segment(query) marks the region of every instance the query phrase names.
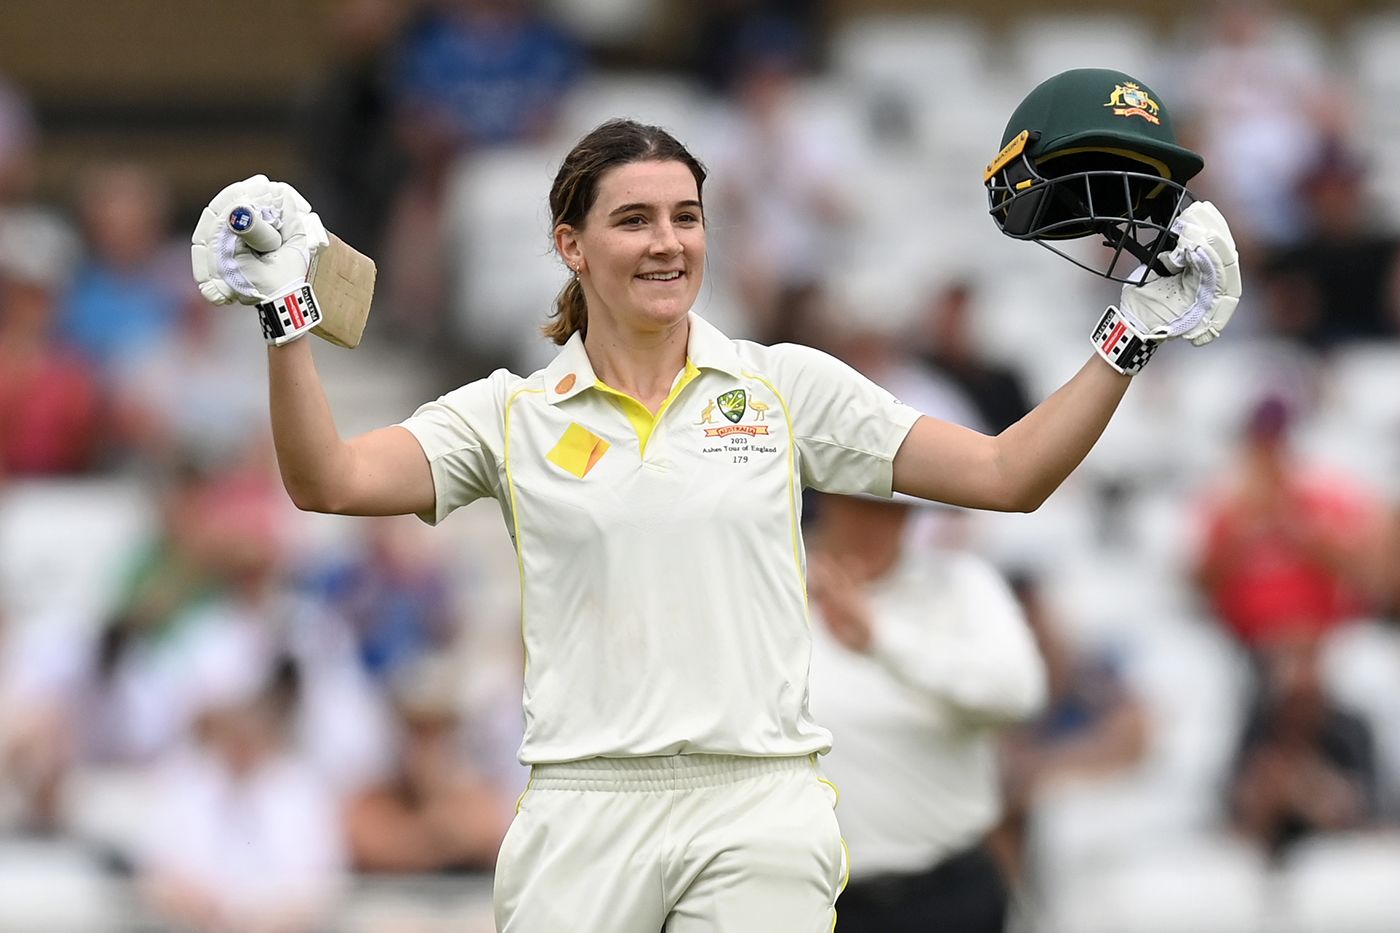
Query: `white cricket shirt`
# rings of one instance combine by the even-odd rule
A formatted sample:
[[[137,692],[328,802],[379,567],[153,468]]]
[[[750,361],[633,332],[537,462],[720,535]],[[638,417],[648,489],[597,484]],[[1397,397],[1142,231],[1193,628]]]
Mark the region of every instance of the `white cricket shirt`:
[[[598,756],[643,756],[700,753],[766,756],[803,755],[829,748],[830,736],[807,712],[811,639],[805,596],[805,560],[799,528],[802,486],[840,493],[891,494],[893,457],[919,414],[835,358],[807,347],[733,341],[692,313],[686,366],[657,414],[599,382],[576,334],[548,367],[525,378],[502,371],[447,394],[402,423],[419,440],[431,465],[436,493],[434,524],[456,508],[484,496],[498,500],[516,550],[521,578],[525,729],[520,758],[526,765]]]
[[[815,642],[812,669],[812,709],[833,732],[834,746],[822,763],[823,772],[840,790],[839,818],[851,857],[851,879],[920,872],[979,842],[1000,816],[1001,807],[995,745],[998,728],[1036,713],[1046,700],[1045,671],[1034,638],[1009,586],[986,560],[968,552],[906,548],[894,569],[867,588],[866,597],[876,625],[870,654],[856,654],[836,642],[814,611]]]

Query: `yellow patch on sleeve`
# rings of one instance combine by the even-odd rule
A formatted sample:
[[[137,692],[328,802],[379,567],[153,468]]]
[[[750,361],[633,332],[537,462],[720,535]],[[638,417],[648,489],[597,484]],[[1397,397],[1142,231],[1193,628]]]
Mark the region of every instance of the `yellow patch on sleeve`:
[[[610,446],[607,442],[576,423],[569,426],[560,440],[548,454],[547,459],[562,469],[580,478],[584,477],[599,461]]]

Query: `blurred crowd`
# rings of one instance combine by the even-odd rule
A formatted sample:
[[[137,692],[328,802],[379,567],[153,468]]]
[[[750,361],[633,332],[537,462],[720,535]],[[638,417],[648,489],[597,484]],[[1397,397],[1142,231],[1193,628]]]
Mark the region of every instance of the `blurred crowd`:
[[[0,517],[36,491],[113,485],[142,506],[100,599],[36,601],[0,591],[0,840],[69,840],[140,892],[140,910],[186,929],[325,930],[347,892],[367,876],[487,876],[526,775],[513,758],[519,735],[513,568],[479,552],[509,549],[492,515],[486,533],[430,531],[409,517],[318,524],[286,501],[271,455],[257,327],[250,315],[205,304],[190,279],[187,236],[195,223],[151,164],[91,155],[57,201],[37,195],[45,132],[24,89],[0,68]],[[1364,93],[1332,58],[1302,55],[1265,0],[1199,3],[1182,51],[1145,76],[1170,104],[1182,140],[1207,158],[1194,192],[1221,205],[1241,245],[1246,293],[1215,370],[1179,362],[1218,348],[1163,353],[1121,419],[1144,422],[1095,468],[1045,508],[1056,529],[1082,529],[1089,559],[1116,553],[1077,590],[1060,577],[1070,540],[1019,541],[1006,522],[981,535],[973,517],[955,546],[984,553],[1012,583],[1048,671],[1045,709],[1000,734],[1004,817],[989,842],[1009,879],[1031,901],[1046,882],[1036,848],[1058,837],[1036,816],[1075,786],[1101,787],[1149,768],[1168,728],[1141,640],[1118,635],[1153,616],[1153,594],[1165,593],[1227,662],[1229,707],[1212,711],[1227,744],[1195,793],[1203,829],[1239,840],[1273,866],[1310,839],[1395,831],[1400,819],[1400,697],[1381,691],[1362,709],[1337,666],[1364,654],[1381,682],[1400,670],[1400,483],[1386,481],[1400,434],[1400,228],[1379,200]],[[921,380],[945,417],[993,433],[1019,419],[1047,390],[1038,335],[1007,340],[1007,283],[1033,246],[1001,242],[981,267],[914,255],[900,280],[857,294],[834,274],[870,252],[908,257],[907,229],[950,225],[938,202],[884,201],[861,181],[895,151],[920,153],[919,115],[884,93],[857,102],[858,137],[832,133],[812,92],[839,83],[832,44],[843,26],[819,0],[704,3],[693,41],[657,80],[686,82],[706,105],[701,138],[686,137],[712,170],[706,201],[714,315],[731,336],[818,345],[881,381]],[[548,5],[519,0],[347,1],[330,7],[338,53],[303,105],[316,142],[295,182],[334,231],[379,261],[380,283],[367,341],[345,368],[397,365],[441,392],[500,367],[538,364],[551,279],[518,287],[545,300],[506,324],[461,281],[475,235],[525,238],[547,258],[548,230],[465,212],[461,180],[477,168],[567,148],[570,92],[627,72],[626,52]],[[1194,429],[1153,409],[1171,390],[1219,431],[1205,453],[1180,434],[1131,451],[1139,432]],[[1020,312],[1015,321],[1068,333],[1082,363],[1092,306]],[[1063,297],[1042,287],[1023,306],[1113,300],[1092,281]],[[4,556],[43,546],[81,553],[82,523],[69,541],[7,539]],[[532,173],[522,214],[542,216],[549,173]],[[1146,532],[1125,517],[1168,500]],[[892,289],[904,297],[900,313],[881,311]],[[941,183],[976,189],[974,173]]]

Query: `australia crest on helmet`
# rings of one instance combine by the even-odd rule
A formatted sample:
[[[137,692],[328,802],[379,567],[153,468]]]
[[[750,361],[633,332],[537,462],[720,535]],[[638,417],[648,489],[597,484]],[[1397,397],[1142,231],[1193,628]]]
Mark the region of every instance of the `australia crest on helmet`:
[[[1155,125],[1160,123],[1160,105],[1143,89],[1136,83],[1129,81],[1117,84],[1104,107],[1111,107],[1115,116],[1134,116],[1141,117]]]

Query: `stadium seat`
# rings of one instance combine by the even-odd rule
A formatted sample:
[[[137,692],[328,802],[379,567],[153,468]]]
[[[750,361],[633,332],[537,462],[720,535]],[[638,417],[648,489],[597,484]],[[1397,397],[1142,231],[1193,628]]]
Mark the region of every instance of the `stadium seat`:
[[[66,841],[0,837],[0,931],[74,931],[130,929],[131,906],[128,893],[118,881],[106,875],[93,855],[80,845]]]
[[[127,859],[138,855],[148,828],[148,816],[155,804],[150,773],[139,768],[105,767],[77,768],[66,776],[60,801],[60,821],[66,836]]]
[[[1400,169],[1400,113],[1393,107],[1369,103],[1395,100],[1400,91],[1400,69],[1395,66],[1400,60],[1400,13],[1392,11],[1355,15],[1344,27],[1337,61],[1344,65],[1358,105],[1364,109],[1366,131],[1357,135],[1356,141],[1370,159],[1369,188],[1391,225],[1400,224],[1400,193],[1391,181]]]
[[[431,368],[423,366],[421,356],[383,340],[367,341],[351,353],[316,340],[313,344],[319,373],[340,432],[346,437],[398,422],[413,412],[418,406],[439,394],[442,386],[433,381]]]
[[[1382,804],[1390,818],[1400,816],[1400,730],[1395,727],[1400,721],[1400,634],[1394,626],[1381,621],[1359,620],[1354,623],[1337,629],[1328,636],[1323,657],[1323,668],[1328,688],[1340,703],[1366,718],[1371,726],[1381,773]]]
[[[568,28],[569,32],[590,45],[618,46],[642,41],[655,29],[664,5],[660,0],[548,0],[543,6],[547,8],[549,15]]]
[[[1072,876],[1063,878],[1059,887],[1046,892],[1045,903],[1048,920],[1043,929],[1073,933],[1256,933],[1267,928],[1270,890],[1267,868],[1262,855],[1229,838],[1206,835],[1175,840],[1145,836],[1136,850],[1088,867]],[[1112,814],[1100,814],[1097,819],[1110,819]],[[1333,933],[1344,928],[1331,927]]]
[[[1281,916],[1280,933],[1391,933],[1400,928],[1400,838],[1393,834],[1320,837],[1301,842],[1291,851],[1283,867],[1280,880]]]
[[[696,81],[669,72],[647,73],[599,72],[584,78],[564,99],[553,144],[547,147],[556,162],[581,136],[608,119],[624,117],[664,127],[684,143],[697,147],[696,155],[703,159],[701,130],[707,120],[710,101]]]
[[[97,625],[108,611],[133,550],[155,522],[150,490],[138,482],[120,479],[19,480],[7,486],[0,502],[0,606],[20,621],[33,614],[62,615],[82,624]]]
[[[1202,350],[1185,345],[1168,346],[1151,361],[1155,378],[1162,377],[1170,380],[1161,397],[1161,416],[1182,427],[1173,433],[1175,460],[1188,475],[1202,476],[1229,463],[1247,414],[1264,395],[1279,391],[1305,408],[1309,403],[1317,378],[1316,362],[1299,348],[1282,341],[1243,335],[1238,339],[1223,339]]]
[[[1017,84],[1026,91],[1050,76],[1072,68],[1092,67],[1116,69],[1151,83],[1160,68],[1157,41],[1143,18],[1127,15],[1063,13],[1018,17],[1010,30],[1009,53],[1005,58],[1014,67]]]
[[[1169,365],[1162,357],[1190,351],[1186,346],[1167,346],[1133,382],[1101,438],[1081,467],[1089,475],[1135,489],[1144,489],[1163,484],[1180,485],[1185,471],[1178,455],[1179,435],[1190,428],[1180,422],[1172,394],[1175,389]],[[1087,358],[1088,342],[1086,332],[1079,352]],[[1082,314],[1087,321],[1093,315],[1087,307]]]
[[[854,193],[854,220],[844,241],[850,249],[844,260],[829,271],[829,286],[837,306],[885,333],[897,333],[902,327],[911,326],[925,289],[941,262],[956,263],[959,252],[956,223],[930,224],[927,211],[910,206],[936,204],[932,175],[917,160],[895,154],[885,154],[858,161],[849,187]]]
[[[1192,913],[1166,911],[1154,927],[1152,911],[1135,912],[1131,906],[1134,897],[1173,899],[1167,892],[1199,887],[1208,894],[1210,872],[1191,875],[1192,852],[1203,845],[1206,859],[1222,861],[1221,869],[1241,883],[1256,873],[1259,866],[1227,845],[1222,852],[1209,834],[1220,822],[1221,782],[1236,740],[1242,711],[1240,662],[1218,636],[1198,622],[1137,617],[1137,628],[1109,641],[1123,657],[1127,682],[1148,708],[1149,746],[1146,759],[1133,769],[1115,775],[1062,781],[1036,796],[1030,826],[1030,865],[1048,912],[1062,923],[1046,928],[1074,933],[1142,931],[1146,933],[1221,931],[1257,932],[1252,927],[1210,926],[1213,907],[1196,904]],[[1219,917],[1253,916],[1255,896],[1246,885],[1221,901]],[[1092,905],[1100,899],[1108,906],[1103,917],[1093,915]]]
[[[901,124],[930,169],[967,167],[969,180],[995,154],[1006,117],[1018,99],[991,64],[994,57],[985,23],[957,14],[900,15],[891,14],[854,17],[838,25],[831,39],[831,69],[837,81],[856,90],[884,128],[896,137]]]
[[[1400,13],[1391,11],[1356,15],[1344,26],[1342,61],[1349,63],[1352,76],[1362,100],[1391,100],[1400,90],[1400,72],[1394,65],[1400,58]],[[1386,108],[1368,108],[1368,114],[1394,125],[1400,119]]]
[[[1330,471],[1350,482],[1357,482],[1377,496],[1392,498],[1400,494],[1400,428],[1381,430],[1362,419],[1339,411],[1329,410],[1300,424],[1293,439],[1295,448],[1302,459],[1320,469]]]
[[[1340,418],[1382,431],[1400,431],[1400,346],[1390,340],[1375,340],[1338,347],[1330,355],[1321,386],[1323,407]]]
[[[1027,88],[1015,87],[993,63],[1001,57],[983,22],[959,14],[891,15],[857,17],[840,26],[832,37],[832,69],[835,79],[859,92],[885,145],[908,142],[931,176],[963,179],[979,194],[981,170],[1001,146],[1001,134],[1008,116]]]
[[[1167,781],[1177,791],[1189,794],[1196,808],[1193,817],[1204,823],[1218,816],[1224,786],[1246,712],[1249,678],[1248,661],[1239,648],[1218,626],[1208,619],[1163,614],[1155,617],[1146,613],[1122,636],[1128,649],[1126,671],[1129,681],[1147,705],[1153,723],[1149,766],[1154,779]]]
[[[849,18],[837,24],[831,40],[831,66],[836,75],[869,91],[891,88],[915,94],[949,92],[948,82],[964,94],[969,86],[980,80],[989,68],[988,41],[985,24],[969,17],[954,15],[869,15]]]
[[[1122,509],[1123,532],[1128,550],[1145,566],[1150,566],[1153,573],[1179,580],[1187,586],[1202,532],[1201,519],[1197,512],[1197,501],[1214,483],[1214,477],[1179,474],[1167,477],[1143,477],[1147,482],[1126,499]],[[1174,432],[1163,431],[1171,438]]]
[[[345,933],[380,933],[391,930],[419,933],[492,933],[495,929],[491,896],[491,879],[489,875],[443,877],[411,876],[358,879],[345,897],[334,928]]]
[[[1031,570],[1052,587],[1057,574],[1064,568],[1077,566],[1090,559],[1095,550],[1096,529],[1090,488],[1072,476],[1041,508],[1030,514],[978,511],[967,514],[973,548],[1003,567]],[[1068,624],[1076,624],[1076,619],[1067,619]]]
[[[524,358],[537,363],[551,355],[547,343],[537,338],[538,330],[566,278],[564,267],[553,251],[548,196],[560,155],[544,146],[510,148],[480,153],[460,162],[447,191],[447,243],[457,273],[452,327],[464,344],[512,361]],[[535,367],[517,361],[527,373]]]

